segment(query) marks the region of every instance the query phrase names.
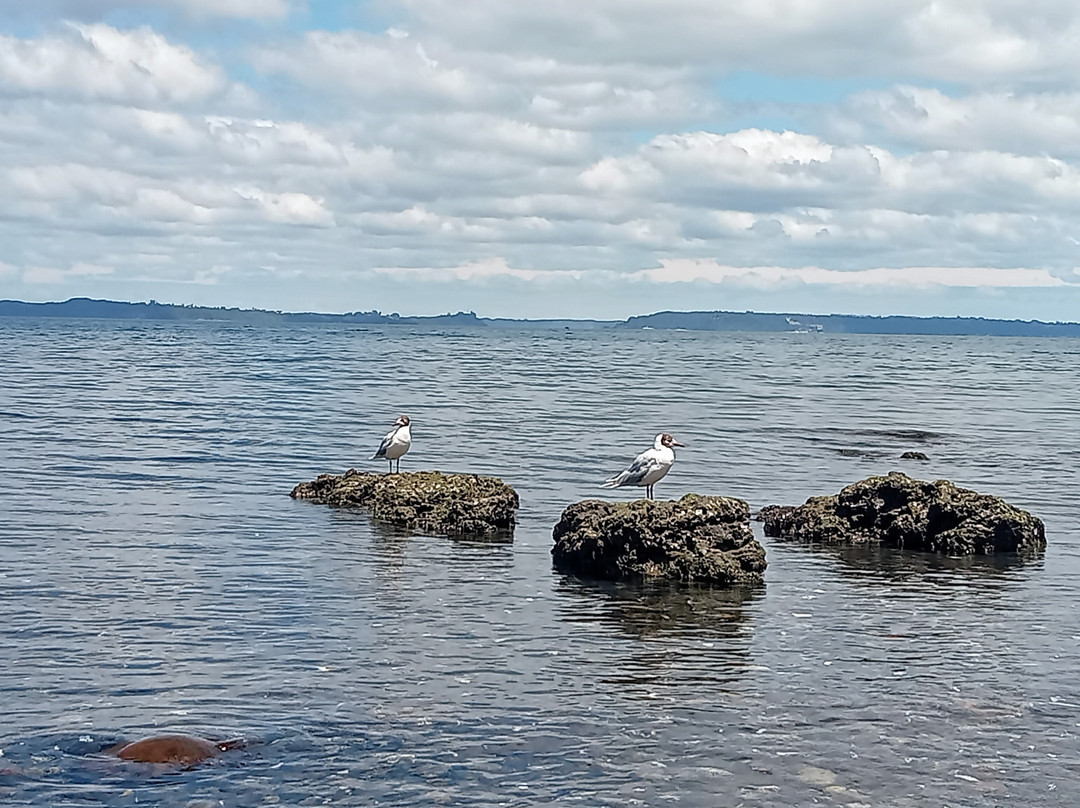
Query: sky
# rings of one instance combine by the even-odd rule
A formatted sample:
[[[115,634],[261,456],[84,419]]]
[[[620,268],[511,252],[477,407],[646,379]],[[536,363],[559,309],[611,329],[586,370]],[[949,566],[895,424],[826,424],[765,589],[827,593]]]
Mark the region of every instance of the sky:
[[[0,298],[42,301],[74,297],[336,312],[371,310],[421,315],[471,309],[482,316],[619,318],[666,309],[977,316],[1080,321],[1080,5],[1071,0],[551,0],[539,4],[504,0],[0,0]]]

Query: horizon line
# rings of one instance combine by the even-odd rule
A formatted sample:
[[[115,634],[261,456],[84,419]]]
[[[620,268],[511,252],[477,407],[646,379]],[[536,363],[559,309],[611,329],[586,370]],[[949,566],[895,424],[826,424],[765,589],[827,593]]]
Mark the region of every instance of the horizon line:
[[[698,309],[688,310],[666,309],[633,315],[620,319],[606,319],[575,317],[536,317],[526,318],[478,315],[474,310],[431,314],[403,314],[396,312],[385,313],[378,309],[356,310],[345,312],[323,312],[307,310],[289,310],[220,305],[215,306],[200,304],[162,302],[152,298],[144,301],[117,300],[76,296],[64,300],[28,301],[11,298],[0,299],[0,305],[11,304],[30,306],[57,306],[77,302],[137,306],[154,306],[192,310],[225,311],[272,314],[282,316],[309,316],[344,318],[365,314],[397,319],[428,319],[470,316],[478,320],[521,322],[548,322],[552,321],[609,324],[628,323],[633,320],[667,314],[681,315],[702,314],[715,314],[854,318],[870,320],[900,319],[929,321],[942,320],[977,321],[991,323],[1023,323],[1053,326],[1080,326],[1080,321],[988,317],[969,315],[860,314],[843,312],[771,311],[720,309]]]

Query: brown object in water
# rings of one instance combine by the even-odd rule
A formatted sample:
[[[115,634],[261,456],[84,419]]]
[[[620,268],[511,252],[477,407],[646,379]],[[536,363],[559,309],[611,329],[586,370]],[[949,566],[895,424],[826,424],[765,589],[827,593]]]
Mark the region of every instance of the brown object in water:
[[[149,763],[191,765],[203,762],[221,753],[242,745],[242,741],[235,740],[216,743],[202,738],[183,735],[163,735],[143,739],[112,749],[120,759]]]

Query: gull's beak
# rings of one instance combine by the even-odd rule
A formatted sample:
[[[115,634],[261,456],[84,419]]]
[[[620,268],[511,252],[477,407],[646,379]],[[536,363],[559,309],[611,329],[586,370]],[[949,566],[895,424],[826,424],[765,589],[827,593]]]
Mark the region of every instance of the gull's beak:
[[[672,444],[673,446],[684,447],[685,449],[685,444],[683,444],[676,440],[672,439]]]

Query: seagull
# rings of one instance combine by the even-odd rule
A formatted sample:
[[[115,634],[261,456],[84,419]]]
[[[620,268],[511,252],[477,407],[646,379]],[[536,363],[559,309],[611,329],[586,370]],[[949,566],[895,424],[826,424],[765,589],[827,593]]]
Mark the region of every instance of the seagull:
[[[410,421],[408,415],[400,415],[394,423],[394,427],[383,439],[378,449],[370,459],[386,458],[390,466],[388,473],[393,473],[393,461],[397,461],[399,472],[400,470],[400,459],[409,449],[411,444]]]
[[[668,433],[660,433],[655,438],[653,448],[645,451],[638,455],[626,470],[606,481],[601,487],[610,488],[629,486],[646,486],[648,499],[653,499],[653,486],[667,474],[675,460],[674,446],[684,446]]]

